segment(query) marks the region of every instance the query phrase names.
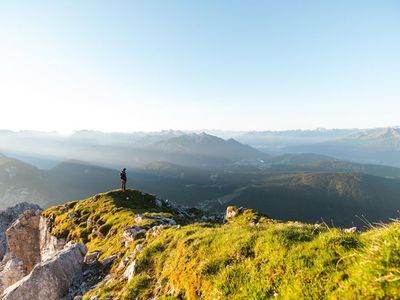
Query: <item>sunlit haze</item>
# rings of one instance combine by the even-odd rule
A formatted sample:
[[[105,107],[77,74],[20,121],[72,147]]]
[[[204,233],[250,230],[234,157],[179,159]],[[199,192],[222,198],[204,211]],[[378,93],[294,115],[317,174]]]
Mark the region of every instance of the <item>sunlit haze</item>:
[[[0,129],[58,131],[65,133],[81,129],[109,131],[127,131],[173,129],[195,129],[256,130],[328,127],[333,128],[392,126],[399,125],[400,97],[400,2],[394,1],[109,1],[0,1]]]

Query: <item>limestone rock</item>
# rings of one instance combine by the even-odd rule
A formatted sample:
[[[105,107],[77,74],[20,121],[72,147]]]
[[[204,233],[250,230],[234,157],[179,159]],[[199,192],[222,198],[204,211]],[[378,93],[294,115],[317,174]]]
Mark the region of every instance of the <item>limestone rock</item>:
[[[19,218],[6,232],[8,246],[9,250],[14,256],[23,261],[24,265],[28,271],[32,270],[35,265],[41,261],[40,246],[40,233],[39,228],[40,218],[40,213],[38,213],[33,210],[28,210],[23,213]]]
[[[124,273],[124,277],[128,279],[128,281],[132,279],[132,278],[135,274],[136,272],[137,260],[135,259],[127,268]]]
[[[357,232],[357,227],[350,227],[352,228],[348,228],[344,229],[344,232],[347,233],[353,233]]]
[[[0,294],[2,294],[5,288],[6,288],[12,285],[20,280],[25,277],[28,273],[21,260],[17,258],[13,257],[9,258],[7,258],[6,261],[2,267],[2,269],[0,273]]]
[[[50,233],[46,219],[43,217],[41,217],[39,223],[39,239],[40,251],[41,261],[44,261],[52,257],[65,247],[65,241],[66,240],[57,238]]]
[[[161,225],[154,226],[150,229],[151,233],[153,236],[157,236],[161,229],[162,231],[163,229],[171,227],[170,225],[165,225],[161,224]]]
[[[100,257],[102,253],[101,251],[97,251],[89,253],[88,253],[85,258],[85,263],[92,263],[98,260],[99,256]]]
[[[17,220],[12,224],[6,232],[8,248],[8,251],[0,265],[0,295],[8,287],[20,280],[31,272],[35,265],[51,258],[59,252],[64,246],[64,241],[56,238],[50,234],[45,218],[42,217],[39,210],[27,210],[21,214]]]
[[[6,231],[11,225],[13,223],[17,220],[20,214],[27,210],[32,209],[36,211],[41,209],[38,205],[24,202],[0,211],[0,261],[1,261],[6,253],[6,238],[5,233]]]
[[[105,268],[109,267],[118,257],[117,255],[114,255],[110,256],[102,260],[101,263]]]
[[[42,217],[39,211],[27,210],[11,226],[6,232],[8,247],[10,253],[15,257],[21,260],[29,273],[37,263],[47,260],[56,254],[59,250],[63,249],[65,241],[61,239],[56,238],[50,234],[47,225],[46,219]]]
[[[44,262],[42,262],[36,265],[30,274],[5,290],[2,300],[20,300],[24,299],[47,300],[58,300],[67,292],[69,287],[76,278],[81,275],[85,255],[87,250],[84,244],[75,244],[61,251],[54,257]]]
[[[137,252],[139,252],[143,251],[144,248],[142,244],[137,244],[135,248],[136,253]]]
[[[232,218],[236,216],[238,212],[238,208],[234,206],[228,206],[226,210],[225,220],[226,219],[228,219]]]
[[[134,241],[137,237],[142,236],[146,233],[146,229],[143,229],[145,228],[135,226],[124,230],[123,236],[129,241]]]
[[[135,222],[138,223],[145,219],[158,221],[159,222],[163,224],[175,225],[178,223],[173,219],[169,218],[155,215],[146,215],[138,214],[135,219]]]

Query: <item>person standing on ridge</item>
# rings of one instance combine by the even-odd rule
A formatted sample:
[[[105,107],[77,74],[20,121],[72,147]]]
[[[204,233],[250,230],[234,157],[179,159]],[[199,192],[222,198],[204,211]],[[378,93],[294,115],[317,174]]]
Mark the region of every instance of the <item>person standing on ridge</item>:
[[[126,168],[123,168],[123,169],[120,174],[121,184],[121,188],[125,193],[126,189],[126,180],[127,182]]]

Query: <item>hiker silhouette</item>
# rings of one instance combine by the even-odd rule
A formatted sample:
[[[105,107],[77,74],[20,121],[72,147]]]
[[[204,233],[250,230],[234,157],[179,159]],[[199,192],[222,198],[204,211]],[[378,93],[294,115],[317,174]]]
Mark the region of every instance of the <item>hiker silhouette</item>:
[[[126,191],[126,183],[127,181],[126,168],[123,168],[123,169],[120,174],[121,184],[121,189],[124,191]]]

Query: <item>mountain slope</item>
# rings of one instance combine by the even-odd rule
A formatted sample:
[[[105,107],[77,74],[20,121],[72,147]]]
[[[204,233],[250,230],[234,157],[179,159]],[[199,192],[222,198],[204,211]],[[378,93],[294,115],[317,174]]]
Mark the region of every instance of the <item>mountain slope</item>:
[[[318,222],[323,219],[330,224],[345,226],[356,224],[363,225],[361,221],[355,216],[365,216],[369,222],[386,221],[390,218],[395,218],[399,216],[400,204],[400,181],[363,174],[355,173],[302,173],[296,174],[273,175],[257,182],[240,188],[232,197],[227,196],[224,205],[236,205],[250,207],[268,213],[271,217],[289,220],[299,220],[309,222]],[[214,209],[221,205],[216,203]]]
[[[363,233],[348,233],[338,229],[292,222],[284,223],[262,217],[249,210],[231,209],[228,222],[224,224],[185,217],[174,208],[163,202],[157,203],[155,197],[129,190],[125,192],[115,191],[94,196],[88,199],[48,209],[42,214],[47,218],[53,234],[71,241],[84,242],[92,254],[96,251],[100,255],[99,260],[112,262],[105,279],[85,290],[83,299],[149,299],[153,298],[166,299],[264,299],[270,298],[289,299],[397,299],[400,283],[398,272],[400,265],[400,224],[395,223]],[[175,219],[178,225],[160,224],[157,218]],[[125,232],[142,231],[133,238],[128,238]],[[80,296],[78,288],[74,296]]]
[[[63,162],[46,172],[46,174],[53,185],[58,187],[64,191],[68,199],[77,198],[83,198],[99,192],[103,190],[109,190],[119,185],[119,172],[116,170],[109,169],[96,166],[80,161],[71,160]]]
[[[400,168],[388,166],[372,164],[363,164],[340,160],[332,157],[310,153],[303,153],[301,154],[286,154],[273,157],[267,160],[272,171],[281,172],[358,172],[377,176],[399,178],[400,176]]]
[[[0,209],[12,206],[18,203],[27,201],[36,203],[42,206],[47,206],[50,199],[58,194],[57,189],[52,186],[49,181],[48,178],[44,172],[30,165],[15,159],[10,158],[0,154]]]

